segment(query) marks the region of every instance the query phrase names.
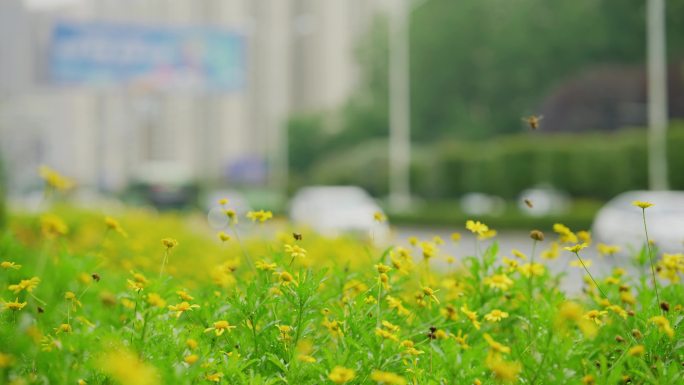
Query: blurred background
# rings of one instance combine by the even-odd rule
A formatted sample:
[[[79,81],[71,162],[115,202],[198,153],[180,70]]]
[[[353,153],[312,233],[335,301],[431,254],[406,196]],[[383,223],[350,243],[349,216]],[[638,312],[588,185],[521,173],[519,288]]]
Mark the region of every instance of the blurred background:
[[[104,200],[184,210],[207,209],[225,195],[246,207],[263,208],[304,220],[330,206],[365,207],[360,213],[384,210],[402,235],[419,232],[419,226],[461,228],[466,218],[479,218],[498,229],[527,230],[563,222],[575,229],[590,229],[604,203],[628,190],[684,190],[684,17],[684,0],[517,0],[1,0],[0,5],[0,158],[3,165],[1,188],[11,208],[28,207],[41,199],[42,185],[36,171],[43,163],[78,181],[71,201],[95,204]],[[682,219],[681,195],[674,193],[656,198],[674,209],[662,214]],[[318,203],[307,213],[288,211],[313,200]],[[684,232],[672,233],[673,244],[682,247]],[[541,116],[538,128],[530,127],[529,116]],[[314,188],[309,186],[355,186],[359,188]],[[620,226],[619,214],[607,226]],[[343,218],[346,208],[332,218]]]

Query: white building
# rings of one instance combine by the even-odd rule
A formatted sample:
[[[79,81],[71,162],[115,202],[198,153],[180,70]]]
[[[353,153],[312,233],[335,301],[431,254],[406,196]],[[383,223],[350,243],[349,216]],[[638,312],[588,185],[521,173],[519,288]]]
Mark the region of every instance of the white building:
[[[356,43],[367,29],[381,1],[343,0],[1,0],[0,5],[0,149],[10,175],[10,188],[18,192],[34,183],[38,164],[47,164],[77,179],[80,184],[108,191],[119,191],[146,165],[168,161],[203,181],[225,182],[228,169],[233,165],[255,159],[269,165],[265,182],[276,187],[285,177],[285,125],[287,117],[295,111],[332,109],[344,102],[355,88],[359,78],[355,55]],[[90,21],[160,26],[214,26],[238,31],[246,37],[246,84],[242,89],[227,93],[210,93],[164,90],[135,86],[123,86],[106,88],[57,86],[51,83],[47,74],[48,46],[54,20]]]

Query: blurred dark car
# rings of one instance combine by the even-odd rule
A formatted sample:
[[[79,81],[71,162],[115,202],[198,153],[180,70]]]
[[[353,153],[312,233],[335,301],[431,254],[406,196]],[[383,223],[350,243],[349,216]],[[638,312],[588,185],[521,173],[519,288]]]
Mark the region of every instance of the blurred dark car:
[[[198,204],[199,192],[199,186],[191,177],[191,173],[185,167],[174,162],[151,162],[139,168],[126,194],[129,200],[134,203],[151,205],[160,210],[179,210],[194,207]]]

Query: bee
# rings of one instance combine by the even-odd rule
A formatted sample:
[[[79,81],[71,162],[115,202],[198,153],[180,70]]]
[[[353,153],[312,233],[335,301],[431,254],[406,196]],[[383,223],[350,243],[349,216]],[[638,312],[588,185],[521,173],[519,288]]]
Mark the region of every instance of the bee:
[[[293,232],[292,234],[294,239],[298,241],[301,241],[303,238],[302,234],[300,233]]]
[[[97,282],[99,282],[101,278],[101,277],[98,273],[94,273],[90,276]]]
[[[529,209],[533,208],[533,204],[531,200],[528,199],[524,199],[524,202]]]
[[[531,115],[522,119],[522,120],[527,123],[532,130],[535,130],[539,128],[539,124],[540,122],[543,118],[543,116],[539,115]]]

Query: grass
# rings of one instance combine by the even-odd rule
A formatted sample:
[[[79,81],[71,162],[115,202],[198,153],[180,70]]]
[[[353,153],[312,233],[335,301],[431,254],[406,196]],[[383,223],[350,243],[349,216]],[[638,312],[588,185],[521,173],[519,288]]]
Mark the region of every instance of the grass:
[[[635,263],[640,273],[632,276],[619,269],[607,277],[590,277],[583,296],[569,299],[558,287],[558,278],[545,269],[542,251],[550,244],[552,233],[536,245],[535,265],[524,259],[502,260],[495,238],[478,241],[471,254],[446,263],[433,239],[379,250],[367,241],[349,238],[327,239],[300,229],[303,240],[295,240],[290,231],[275,232],[240,217],[235,227],[254,236],[238,238],[226,227],[230,240],[220,241],[200,217],[168,215],[129,209],[106,223],[102,214],[61,207],[41,216],[15,215],[0,238],[0,278],[0,341],[0,383],[15,384],[335,384],[480,384],[503,383],[540,384],[677,384],[683,382],[684,342],[681,331],[684,290],[678,281],[684,269],[684,255],[664,256],[655,251],[661,301],[667,303],[669,311],[662,311],[652,286],[649,267],[634,261],[649,261],[642,254],[624,264]],[[293,259],[285,244],[307,250]],[[582,254],[566,252],[557,257],[571,261]],[[13,285],[37,276],[18,290]]]

